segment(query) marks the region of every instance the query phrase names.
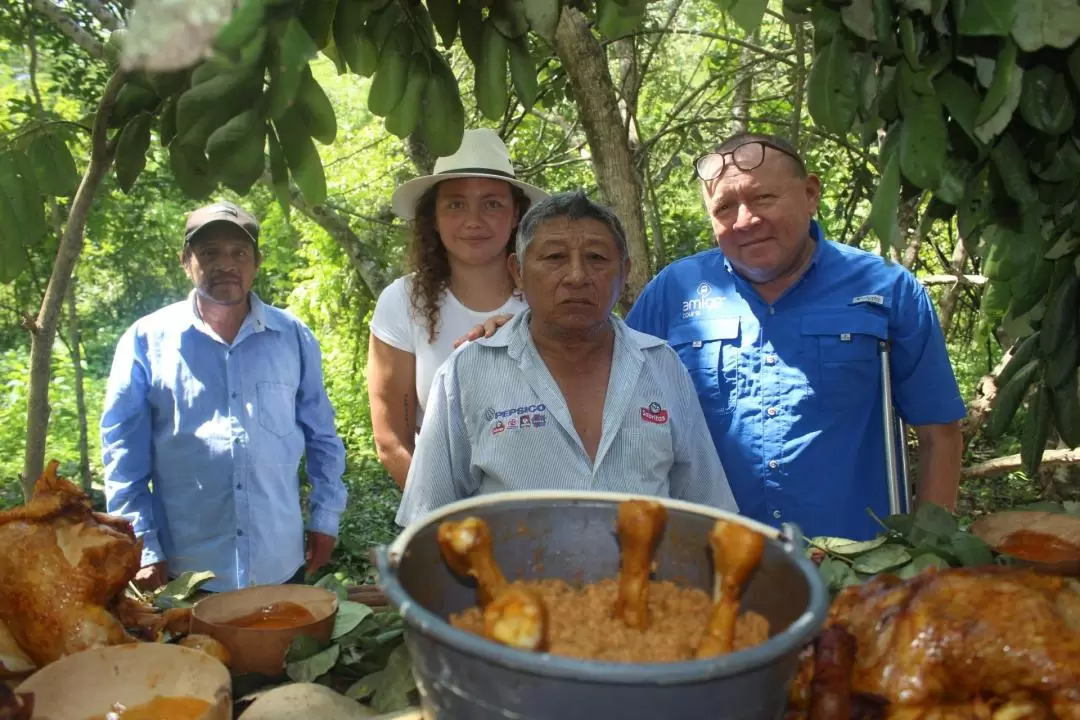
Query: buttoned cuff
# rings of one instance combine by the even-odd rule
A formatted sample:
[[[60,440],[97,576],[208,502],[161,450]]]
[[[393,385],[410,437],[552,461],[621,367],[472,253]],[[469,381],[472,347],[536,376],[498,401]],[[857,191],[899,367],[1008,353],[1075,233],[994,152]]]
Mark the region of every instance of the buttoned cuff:
[[[307,530],[324,534],[335,538],[338,536],[340,520],[340,514],[335,512],[317,509],[312,509],[310,513],[307,525]]]
[[[143,549],[142,553],[141,566],[144,567],[162,562],[166,559],[156,536],[156,532],[150,531],[138,536],[143,542]]]

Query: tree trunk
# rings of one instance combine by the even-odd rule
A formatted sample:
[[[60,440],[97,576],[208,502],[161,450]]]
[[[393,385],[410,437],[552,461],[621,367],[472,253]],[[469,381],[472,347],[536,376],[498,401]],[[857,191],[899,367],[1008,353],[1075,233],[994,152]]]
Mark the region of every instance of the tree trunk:
[[[949,338],[956,308],[962,289],[962,283],[959,279],[963,277],[964,266],[967,260],[967,249],[963,242],[957,239],[951,260],[951,267],[958,280],[949,289],[941,301],[939,309],[939,320],[944,337]]]
[[[752,71],[754,66],[755,54],[749,47],[743,46],[740,50],[740,64],[736,74],[736,83],[733,100],[732,111],[733,124],[730,135],[749,132],[750,108],[753,101],[753,78]],[[759,32],[755,31],[747,40],[757,46]]]
[[[805,66],[806,44],[806,31],[802,22],[791,23],[796,55],[795,65],[792,72],[793,83],[792,113],[789,137],[790,141],[797,151],[801,150],[800,146],[803,117],[802,118],[805,89],[806,71]]]
[[[634,168],[633,157],[629,147],[626,128],[621,121],[618,104],[605,53],[593,35],[582,13],[573,7],[565,6],[562,10],[554,40],[556,50],[567,73],[589,145],[596,177],[603,199],[618,216],[626,231],[632,267],[620,304],[625,313],[651,277],[649,259],[645,239],[645,227],[641,189]]]
[[[21,478],[24,495],[28,498],[43,469],[46,439],[50,409],[48,399],[53,344],[56,338],[58,323],[72,273],[83,246],[85,229],[94,196],[112,163],[114,153],[107,140],[108,121],[116,96],[124,82],[124,76],[117,71],[108,81],[97,109],[92,134],[90,160],[70,208],[55,260],[39,313],[31,327],[31,357],[27,407],[27,441]]]
[[[92,480],[90,470],[88,438],[88,426],[83,369],[81,361],[81,342],[76,303],[76,278],[73,273],[69,286],[67,299],[68,311],[68,328],[69,348],[74,369],[76,406],[79,431],[79,473],[82,480],[82,487],[89,494]]]
[[[1018,470],[1023,466],[1020,454],[1007,456],[996,458],[963,469],[961,475],[963,479],[991,477],[1006,474]],[[1047,467],[1080,463],[1080,450],[1056,449],[1045,450],[1040,467]]]
[[[961,421],[962,435],[965,447],[985,421],[996,400],[998,392],[997,378],[1001,372],[1011,359],[1015,350],[1015,345],[1004,353],[1001,359],[990,373],[981,377],[976,386],[975,395],[968,406],[967,416]]]

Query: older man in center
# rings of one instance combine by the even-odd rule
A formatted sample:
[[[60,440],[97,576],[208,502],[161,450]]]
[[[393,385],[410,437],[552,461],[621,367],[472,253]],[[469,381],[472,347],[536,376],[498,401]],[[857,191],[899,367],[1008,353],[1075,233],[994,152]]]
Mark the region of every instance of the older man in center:
[[[521,222],[509,269],[530,306],[489,338],[467,344],[454,353],[437,373],[396,521],[405,526],[446,503],[478,494],[525,489],[605,490],[676,498],[733,511],[738,510],[709,434],[692,381],[677,355],[663,340],[630,329],[612,313],[631,266],[623,226],[612,213],[578,192],[556,195],[533,206]]]

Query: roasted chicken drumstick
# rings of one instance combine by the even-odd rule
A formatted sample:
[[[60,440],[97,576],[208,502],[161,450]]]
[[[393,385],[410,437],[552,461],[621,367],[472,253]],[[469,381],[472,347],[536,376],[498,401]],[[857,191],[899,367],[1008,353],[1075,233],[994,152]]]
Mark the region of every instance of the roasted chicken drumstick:
[[[438,540],[443,557],[455,573],[475,578],[478,584],[479,603],[484,610],[485,634],[489,639],[515,648],[534,651],[545,649],[547,634],[547,615],[541,600],[531,590],[509,586],[493,555],[490,530],[483,520],[472,516],[457,522],[444,522],[439,526]]]
[[[764,550],[764,536],[741,524],[718,520],[711,531],[709,539],[712,548],[715,573],[714,588],[714,602],[707,627],[696,654],[699,659],[729,653],[733,650],[736,623],[743,586],[759,562]]]
[[[618,510],[617,529],[620,546],[620,567],[615,615],[623,620],[629,627],[640,629],[648,628],[648,606],[649,580],[654,553],[666,526],[667,516],[666,508],[658,502],[645,500],[631,500],[621,503]]]

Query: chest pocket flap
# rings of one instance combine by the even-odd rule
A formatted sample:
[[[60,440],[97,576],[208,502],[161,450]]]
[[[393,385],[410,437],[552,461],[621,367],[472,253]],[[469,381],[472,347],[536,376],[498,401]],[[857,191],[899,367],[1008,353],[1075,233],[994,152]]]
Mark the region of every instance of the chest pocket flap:
[[[718,364],[720,347],[723,342],[738,339],[740,327],[740,318],[736,316],[697,320],[674,327],[669,336],[669,343],[679,354],[685,365],[689,368],[709,367],[716,368]]]
[[[802,319],[802,335],[807,336],[816,336],[819,342],[821,361],[826,362],[841,362],[876,357],[878,350],[879,341],[888,339],[888,317],[882,312],[866,308],[842,308],[807,314]]]

